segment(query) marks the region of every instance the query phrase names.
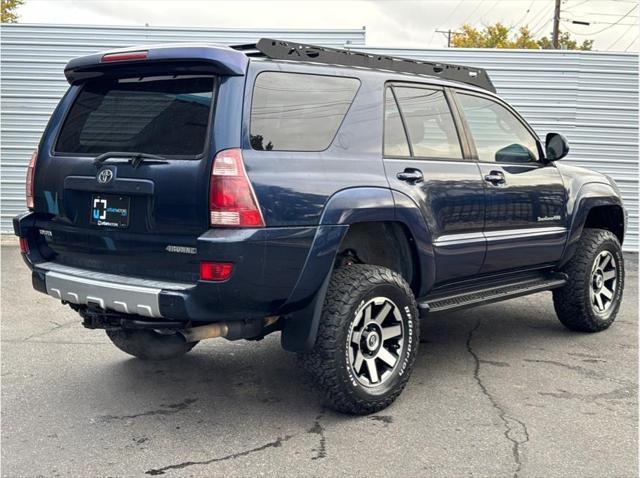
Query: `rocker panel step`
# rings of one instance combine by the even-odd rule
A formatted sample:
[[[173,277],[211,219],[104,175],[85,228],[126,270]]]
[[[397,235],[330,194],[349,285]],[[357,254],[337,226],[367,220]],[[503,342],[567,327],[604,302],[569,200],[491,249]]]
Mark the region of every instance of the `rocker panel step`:
[[[558,275],[551,278],[534,279],[511,284],[462,292],[458,292],[448,295],[441,295],[423,299],[419,301],[418,306],[422,311],[431,313],[447,311],[485,304],[500,301],[544,291],[550,290],[564,286],[566,283],[566,277],[562,275]]]

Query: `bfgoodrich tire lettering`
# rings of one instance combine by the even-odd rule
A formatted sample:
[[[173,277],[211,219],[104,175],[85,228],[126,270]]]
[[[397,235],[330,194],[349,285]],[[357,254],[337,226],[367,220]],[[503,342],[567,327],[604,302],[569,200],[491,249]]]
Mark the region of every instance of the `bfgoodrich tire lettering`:
[[[355,264],[334,271],[327,293],[315,345],[310,353],[303,355],[303,363],[323,391],[328,405],[338,411],[353,414],[367,414],[376,412],[390,405],[402,391],[409,377],[415,361],[419,339],[419,317],[416,303],[410,288],[401,276],[383,267]]]
[[[606,329],[614,322],[621,303],[625,279],[624,262],[620,244],[616,236],[608,230],[584,228],[575,254],[562,270],[569,276],[566,286],[553,291],[554,306],[559,320],[570,330],[586,332],[596,332]]]

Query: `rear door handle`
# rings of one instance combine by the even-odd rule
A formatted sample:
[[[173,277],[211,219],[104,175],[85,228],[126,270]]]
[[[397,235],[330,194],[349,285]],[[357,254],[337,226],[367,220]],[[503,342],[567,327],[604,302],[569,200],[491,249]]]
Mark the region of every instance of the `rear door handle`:
[[[412,168],[408,168],[401,172],[396,174],[397,179],[411,183],[414,183],[423,181],[423,175],[421,171],[417,169]]]
[[[489,182],[493,184],[502,184],[506,182],[505,177],[503,173],[499,171],[491,171],[490,173],[484,176],[485,181]]]

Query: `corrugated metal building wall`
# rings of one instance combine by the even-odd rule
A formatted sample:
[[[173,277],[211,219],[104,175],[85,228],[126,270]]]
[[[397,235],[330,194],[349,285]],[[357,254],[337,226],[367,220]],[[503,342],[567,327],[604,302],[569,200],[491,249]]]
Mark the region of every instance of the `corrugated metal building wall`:
[[[638,250],[638,56],[630,54],[561,51],[446,49],[429,50],[383,49],[367,47],[365,50],[393,55],[480,66],[488,70],[500,94],[523,114],[542,137],[551,130],[567,135],[572,148],[570,158],[562,160],[603,172],[614,177],[621,189],[630,215],[630,222],[625,249]],[[65,62],[71,57],[114,47],[157,42],[194,41],[226,43],[248,43],[262,36],[281,38],[339,47],[349,44],[363,50],[365,30],[297,31],[100,27],[51,26],[47,25],[3,25],[1,31],[1,88],[2,114],[0,159],[2,167],[2,232],[11,230],[10,217],[24,209],[24,175],[30,153],[38,141],[50,113],[67,87],[62,72]]]

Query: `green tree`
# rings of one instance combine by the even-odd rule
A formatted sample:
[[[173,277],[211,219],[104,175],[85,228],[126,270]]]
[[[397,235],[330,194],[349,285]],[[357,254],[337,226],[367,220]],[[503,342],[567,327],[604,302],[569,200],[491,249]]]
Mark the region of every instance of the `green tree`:
[[[576,50],[582,50],[591,51],[594,41],[592,40],[584,40],[579,46],[576,40],[573,40],[568,32],[561,32],[559,36],[559,44],[561,49]],[[537,41],[540,48],[545,49],[553,49],[552,39],[546,36]]]
[[[523,26],[513,33],[513,28],[498,22],[494,24],[486,26],[481,30],[475,28],[470,25],[466,24],[461,27],[459,32],[452,35],[451,46],[459,48],[479,48],[530,49],[553,49],[552,41],[547,37],[536,40],[530,30],[528,26]],[[583,50],[591,50],[593,44],[593,40],[586,40],[580,45],[574,40],[573,40],[568,32],[562,32],[559,39],[560,47],[566,49],[574,50],[578,49]]]
[[[18,15],[16,12],[17,8],[24,3],[24,0],[1,0],[1,23],[16,23],[18,19]]]

